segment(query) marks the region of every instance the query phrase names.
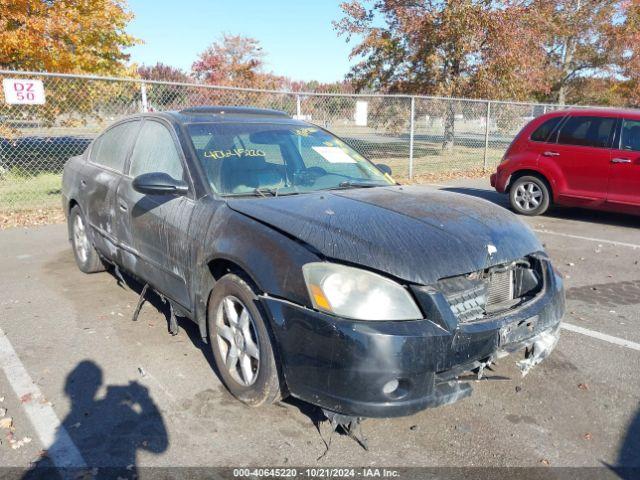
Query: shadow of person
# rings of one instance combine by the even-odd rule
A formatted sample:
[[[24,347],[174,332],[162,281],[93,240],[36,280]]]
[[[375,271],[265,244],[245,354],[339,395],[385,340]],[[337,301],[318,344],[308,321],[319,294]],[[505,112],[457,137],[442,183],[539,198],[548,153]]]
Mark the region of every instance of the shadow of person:
[[[609,466],[609,468],[618,474],[619,478],[626,480],[636,479],[640,478],[640,406],[628,426],[620,448],[615,466]]]
[[[70,438],[87,466],[75,470],[73,477],[77,479],[84,469],[91,479],[137,478],[137,450],[143,450],[158,454],[164,452],[168,446],[168,436],[161,413],[150,396],[147,388],[135,381],[125,385],[108,385],[103,397],[97,396],[103,381],[102,370],[92,361],[86,360],[79,363],[66,377],[65,392],[71,401],[71,410],[58,429],[55,442],[43,457],[24,475],[23,479],[52,478],[51,473],[55,471],[63,477],[69,476],[69,471],[56,469],[68,459],[62,457],[68,450]]]

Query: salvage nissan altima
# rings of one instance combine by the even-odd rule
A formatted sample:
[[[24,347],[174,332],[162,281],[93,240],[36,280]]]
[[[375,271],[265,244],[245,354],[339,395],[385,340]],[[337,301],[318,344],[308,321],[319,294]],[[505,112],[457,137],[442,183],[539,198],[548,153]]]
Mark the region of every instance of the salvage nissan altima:
[[[67,161],[63,178],[63,204],[76,263],[82,272],[97,272],[111,265],[133,276],[147,286],[168,300],[171,310],[170,332],[177,332],[174,314],[192,319],[211,349],[222,381],[234,396],[253,407],[290,395],[346,418],[400,416],[458,400],[471,393],[469,378],[481,377],[484,368],[504,355],[519,355],[518,365],[524,373],[548,356],[557,343],[564,306],[563,283],[533,232],[509,211],[477,198],[421,187],[396,184],[387,165],[373,165],[346,143],[325,130],[277,111],[235,107],[198,107],[175,112],[141,114],[117,122],[95,139],[84,153]]]

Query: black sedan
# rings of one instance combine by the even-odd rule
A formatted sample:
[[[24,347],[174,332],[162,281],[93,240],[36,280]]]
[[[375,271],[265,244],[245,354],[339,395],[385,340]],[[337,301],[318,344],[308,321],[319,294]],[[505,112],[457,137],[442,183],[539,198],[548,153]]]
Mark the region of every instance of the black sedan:
[[[114,124],[93,141],[85,153],[66,162],[63,180],[63,205],[68,217],[69,235],[79,269],[94,273],[112,264],[129,273],[170,301],[171,310],[196,322],[203,339],[210,344],[222,380],[231,393],[247,404],[260,405],[290,395],[347,418],[400,416],[458,400],[471,392],[469,379],[481,376],[484,368],[503,355],[519,351],[521,372],[525,373],[555,348],[564,307],[563,283],[536,237],[522,221],[506,210],[478,198],[394,183],[387,166],[375,165],[327,131],[277,111],[234,107],[198,107],[181,111],[137,115]]]

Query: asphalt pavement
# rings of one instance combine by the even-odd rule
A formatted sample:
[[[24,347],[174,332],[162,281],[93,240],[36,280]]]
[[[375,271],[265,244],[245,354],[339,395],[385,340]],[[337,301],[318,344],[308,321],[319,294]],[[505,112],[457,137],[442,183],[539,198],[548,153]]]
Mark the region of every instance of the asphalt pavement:
[[[330,430],[326,423],[317,424],[318,410],[291,400],[253,410],[230,397],[213,371],[209,347],[200,340],[195,326],[183,319],[178,336],[169,336],[163,303],[157,298],[144,306],[137,322],[131,320],[138,297],[136,284],[122,283],[111,273],[85,275],[76,268],[63,225],[0,230],[0,367],[0,418],[11,418],[12,428],[0,424],[0,465],[24,468],[49,463],[47,451],[64,448],[90,466],[118,466],[144,476],[144,466],[374,466],[379,467],[446,466],[575,467],[640,466],[640,218],[597,212],[562,209],[545,216],[526,219],[542,240],[559,270],[566,276],[567,312],[560,342],[551,357],[523,378],[511,358],[501,359],[488,379],[474,382],[474,395],[453,405],[427,410],[406,418],[366,420],[361,427],[369,447],[365,450],[348,436],[333,434],[329,450],[325,452]],[[485,179],[431,186],[484,198],[506,206],[506,198],[490,190]]]

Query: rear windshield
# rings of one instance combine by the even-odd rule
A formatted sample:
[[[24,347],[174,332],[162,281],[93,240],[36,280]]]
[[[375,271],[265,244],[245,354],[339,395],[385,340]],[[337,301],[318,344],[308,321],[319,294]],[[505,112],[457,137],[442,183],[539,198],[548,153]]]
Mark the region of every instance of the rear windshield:
[[[394,184],[391,179],[344,142],[320,128],[295,124],[243,123],[189,124],[188,130],[200,162],[213,189],[222,195],[290,194],[338,188],[380,186]]]

